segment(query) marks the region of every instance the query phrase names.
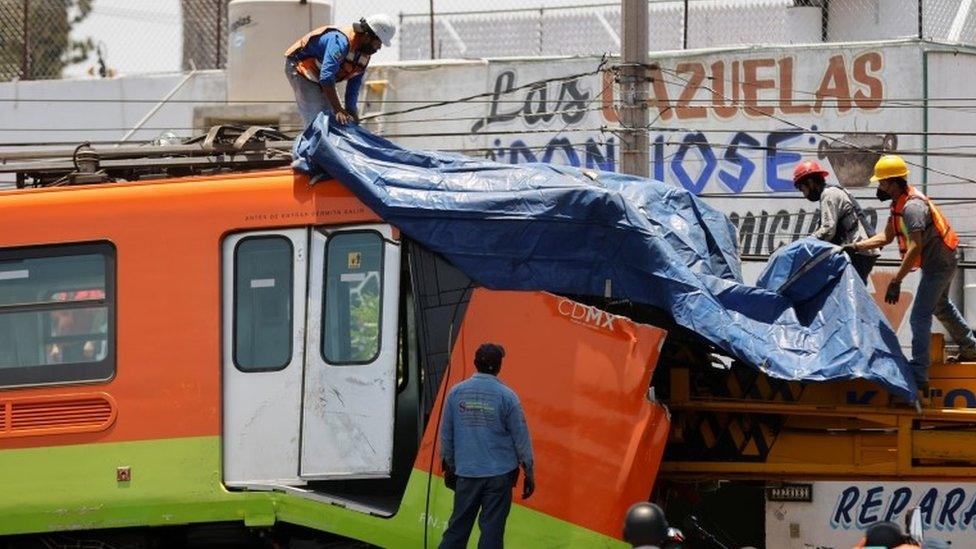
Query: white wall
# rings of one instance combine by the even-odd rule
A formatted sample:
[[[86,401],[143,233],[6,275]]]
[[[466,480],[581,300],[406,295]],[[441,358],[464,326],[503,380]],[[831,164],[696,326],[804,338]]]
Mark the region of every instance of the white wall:
[[[976,55],[951,51],[932,51],[927,54],[929,113],[927,126],[929,131],[939,133],[972,133],[976,127],[976,103],[959,99],[972,97],[976,84]],[[963,181],[935,172],[929,172],[926,185],[927,193],[943,202],[942,208],[963,242],[962,251],[966,260],[976,262],[976,216],[972,215],[974,204],[951,199],[976,199],[976,183]],[[931,135],[928,142],[928,168],[976,180],[973,152],[976,148],[976,136]],[[971,324],[976,318],[976,270],[967,270],[954,291],[955,297],[964,304],[965,315]]]
[[[874,40],[917,37],[917,0],[832,0],[829,4],[828,40],[833,41]]]
[[[209,102],[223,102],[227,99],[224,71],[202,71],[191,76],[175,73],[102,79],[11,82],[0,83],[0,145],[15,143],[39,143],[119,140],[173,90],[182,84],[169,102],[165,104],[144,124],[144,128],[133,135],[131,140],[146,140],[155,138],[166,128],[174,130],[180,135],[189,135],[194,107]]]
[[[852,547],[858,542],[867,526],[877,520],[890,520],[903,526],[912,508],[922,508],[926,540],[949,542],[954,547],[973,547],[972,516],[968,514],[976,507],[976,485],[971,483],[949,482],[875,482],[813,481],[813,502],[766,502],[766,546],[775,549],[838,548]]]

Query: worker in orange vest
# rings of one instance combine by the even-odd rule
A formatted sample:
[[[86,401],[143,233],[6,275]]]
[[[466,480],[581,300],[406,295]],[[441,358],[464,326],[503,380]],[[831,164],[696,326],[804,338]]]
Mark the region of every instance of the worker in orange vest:
[[[901,283],[908,274],[918,268],[922,271],[910,317],[912,332],[912,363],[917,384],[923,391],[928,389],[928,379],[930,335],[933,314],[937,317],[960,348],[959,360],[976,360],[976,338],[959,311],[949,299],[948,291],[957,266],[958,237],[941,211],[932,201],[907,182],[908,169],[904,160],[896,155],[885,155],[877,161],[871,181],[878,183],[877,197],[882,201],[892,200],[889,219],[883,233],[848,245],[855,251],[879,248],[897,239],[902,260],[899,270],[889,284],[884,299],[889,304],[898,303]]]
[[[321,111],[332,115],[335,121],[342,125],[359,122],[357,102],[365,71],[372,56],[383,46],[389,46],[397,30],[392,18],[384,14],[375,14],[361,19],[348,28],[325,26],[312,30],[294,43],[285,52],[285,73],[294,91],[299,110],[306,128]],[[345,106],[339,99],[335,85],[345,81]]]

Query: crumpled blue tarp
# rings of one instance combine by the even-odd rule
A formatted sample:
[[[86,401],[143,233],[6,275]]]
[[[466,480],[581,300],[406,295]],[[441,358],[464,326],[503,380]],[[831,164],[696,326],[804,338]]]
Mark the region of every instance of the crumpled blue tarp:
[[[683,189],[652,180],[613,173],[542,164],[510,165],[450,154],[405,149],[355,126],[329,126],[329,119],[321,114],[294,144],[295,168],[310,175],[335,177],[377,214],[413,239],[441,255],[480,284],[493,289],[532,290],[599,296],[607,294],[669,310],[675,321],[735,357],[773,377],[787,380],[818,381],[866,378],[914,402],[916,385],[896,336],[846,258],[831,245],[808,238],[778,250],[755,287],[743,284],[735,230],[726,216]]]

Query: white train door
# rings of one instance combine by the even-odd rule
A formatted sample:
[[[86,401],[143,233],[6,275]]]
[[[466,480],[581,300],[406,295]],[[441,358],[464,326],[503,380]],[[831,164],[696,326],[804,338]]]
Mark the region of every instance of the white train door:
[[[258,231],[228,236],[223,243],[223,361],[223,475],[226,486],[264,489],[303,485],[310,479],[388,478],[392,469],[400,276],[400,245],[392,240],[392,228],[387,225],[364,225],[331,231],[308,229]]]
[[[394,405],[396,394],[397,328],[400,276],[400,245],[392,240],[392,228],[387,225],[362,225],[327,232],[318,230],[312,232],[301,441],[300,477],[304,479],[371,478],[389,477],[392,468]]]
[[[301,484],[298,474],[307,268],[307,228],[275,231],[261,231],[229,236],[223,243],[222,283],[223,289],[223,358],[223,475],[225,484],[229,486]]]

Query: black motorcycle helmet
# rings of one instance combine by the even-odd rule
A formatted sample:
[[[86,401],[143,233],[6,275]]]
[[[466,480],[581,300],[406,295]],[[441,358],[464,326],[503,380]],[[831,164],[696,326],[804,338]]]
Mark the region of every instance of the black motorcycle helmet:
[[[630,507],[627,513],[623,533],[623,540],[634,546],[644,546],[648,545],[661,546],[667,541],[668,530],[669,526],[663,511],[659,506],[649,502],[639,502]]]
[[[878,547],[893,548],[903,544],[906,540],[906,536],[902,533],[901,528],[896,524],[892,522],[876,522],[867,528],[865,535],[866,538],[865,547]]]

